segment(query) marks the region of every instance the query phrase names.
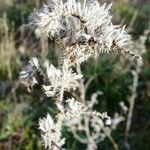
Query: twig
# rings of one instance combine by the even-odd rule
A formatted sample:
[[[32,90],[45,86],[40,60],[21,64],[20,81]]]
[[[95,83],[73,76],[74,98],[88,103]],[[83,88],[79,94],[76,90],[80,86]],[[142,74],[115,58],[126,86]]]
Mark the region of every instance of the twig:
[[[87,140],[83,139],[79,136],[78,135],[74,130],[75,129],[71,129],[70,127],[72,134],[73,132],[73,136],[79,141],[84,144],[87,144],[89,142]]]
[[[85,102],[85,91],[84,80],[82,78],[80,81],[80,91],[82,102]],[[82,74],[81,69],[80,63],[79,65],[77,62],[77,70],[78,74]]]
[[[127,119],[125,134],[125,140],[124,140],[126,148],[129,149],[130,149],[130,146],[128,141],[129,133],[132,121],[133,112],[135,101],[137,94],[136,94],[138,83],[138,79],[140,70],[140,66],[141,65],[137,64],[136,69],[135,71],[132,71],[133,77],[133,83],[131,91],[132,93],[131,97],[129,99],[129,109]]]
[[[107,131],[104,127],[101,127],[104,132],[112,144],[115,150],[119,150],[118,145],[112,137]]]
[[[89,86],[94,79],[93,75],[86,83],[85,86],[85,92],[86,92]]]
[[[135,21],[137,18],[138,14],[138,10],[136,10],[133,15],[129,25],[128,30],[131,31],[135,22]]]

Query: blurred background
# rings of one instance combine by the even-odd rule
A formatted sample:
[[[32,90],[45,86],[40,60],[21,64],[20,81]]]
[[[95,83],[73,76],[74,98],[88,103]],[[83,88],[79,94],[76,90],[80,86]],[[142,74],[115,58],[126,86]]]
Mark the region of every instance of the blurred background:
[[[30,93],[27,92],[26,88],[20,85],[19,78],[19,73],[22,67],[28,62],[31,57],[37,56],[41,61],[48,60],[57,66],[58,62],[57,60],[59,53],[53,40],[44,38],[40,33],[28,28],[27,23],[28,17],[34,8],[40,7],[44,0],[0,0],[0,150],[30,150],[34,149],[39,150],[43,149],[40,138],[40,134],[38,128],[38,118],[45,116],[46,112],[55,113],[53,106],[50,102],[45,100],[46,98],[38,88],[34,92]],[[112,13],[114,16],[113,21],[116,24],[126,24],[127,29],[133,37],[134,42],[134,46],[142,55],[144,63],[142,70],[139,75],[139,80],[137,88],[137,96],[135,100],[131,127],[128,139],[131,150],[150,150],[150,0],[116,0],[112,1],[108,0],[100,0],[100,2],[113,2]],[[133,78],[131,71],[135,67],[127,60],[122,60],[119,56],[104,55],[96,60],[92,59],[82,65],[85,79],[88,79],[93,76],[94,78],[93,82],[92,82],[88,92],[87,99],[95,91],[102,91],[104,94],[99,96],[99,104],[94,108],[100,112],[107,111],[110,116],[115,112],[120,110],[119,104],[122,100],[129,108],[129,98],[131,95],[131,87],[133,82]],[[121,150],[127,149],[124,143],[126,122],[124,120],[112,134],[113,137]],[[81,149],[80,143],[72,137],[71,133],[70,133],[64,129],[63,133],[66,138],[66,146],[68,150],[76,150]],[[100,150],[109,150],[114,149],[108,139],[98,144]]]

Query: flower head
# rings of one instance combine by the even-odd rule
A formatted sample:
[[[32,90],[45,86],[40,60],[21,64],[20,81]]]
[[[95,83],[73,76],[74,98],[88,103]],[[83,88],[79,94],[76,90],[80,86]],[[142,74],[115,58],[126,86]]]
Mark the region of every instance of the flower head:
[[[50,97],[52,97],[60,92],[61,89],[63,89],[63,91],[67,91],[74,90],[79,86],[78,79],[79,81],[82,77],[82,75],[79,75],[74,72],[73,71],[68,65],[67,62],[64,62],[62,69],[62,70],[56,68],[52,65],[48,66],[47,69],[47,76],[50,83],[50,85],[46,86],[47,85],[43,85],[43,87],[47,96]]]
[[[23,84],[27,87],[29,91],[33,88],[34,85],[38,83],[34,75],[35,75],[36,71],[39,66],[38,60],[36,58],[32,58],[29,62],[29,64],[24,67],[20,73],[20,79],[22,83]]]
[[[110,13],[111,4],[107,6],[106,4],[101,5],[97,0],[84,0],[83,2],[79,0],[68,0],[64,2],[63,0],[56,1],[52,0],[46,5],[44,5],[42,9],[38,11],[36,10],[30,15],[31,24],[38,28],[45,34],[51,37],[57,38],[64,57],[70,64],[74,64],[77,62],[81,63],[88,59],[89,57],[93,56],[97,56],[103,52],[109,53],[114,52],[120,52],[124,55],[128,54],[134,58],[140,59],[138,58],[141,57],[134,52],[131,53],[128,46],[130,45],[131,41],[131,36],[126,32],[125,27],[121,27],[119,26],[113,25],[112,21],[112,17]]]
[[[42,137],[44,142],[45,148],[53,149],[55,150],[59,150],[62,146],[64,144],[65,140],[64,138],[61,138],[61,130],[59,125],[53,121],[52,117],[48,114],[47,113],[47,117],[39,120],[39,128],[41,131]]]

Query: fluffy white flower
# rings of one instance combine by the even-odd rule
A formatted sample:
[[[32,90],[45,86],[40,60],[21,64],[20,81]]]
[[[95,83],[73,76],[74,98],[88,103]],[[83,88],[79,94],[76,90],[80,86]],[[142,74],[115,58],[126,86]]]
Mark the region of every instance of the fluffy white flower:
[[[83,116],[83,114],[86,110],[87,109],[84,104],[81,103],[77,101],[73,98],[66,100],[67,104],[68,108],[67,106],[66,118],[68,119],[81,116],[82,114]]]
[[[119,26],[113,25],[112,21],[112,17],[110,13],[111,4],[107,6],[106,4],[101,5],[97,0],[83,0],[85,1],[77,0],[69,0],[65,1],[61,0],[60,1],[56,0],[56,1],[52,0],[39,11],[34,11],[31,15],[30,20],[31,18],[31,24],[40,29],[45,33],[58,39],[59,44],[62,49],[64,57],[69,60],[68,62],[72,64],[78,62],[80,63],[86,61],[89,57],[93,56],[97,56],[103,52],[109,53],[114,51],[118,52],[118,50],[124,55],[128,54],[132,57],[138,58],[138,55],[133,52],[131,54],[130,50],[127,51],[125,50],[130,48],[128,46],[131,42],[131,38],[129,34],[128,35],[125,29],[125,25],[123,28]]]
[[[51,128],[52,129],[53,129],[55,124],[54,123],[54,122],[50,115],[48,114],[47,113],[47,117],[39,120],[39,128],[42,132],[46,133],[44,132],[49,132]]]
[[[79,81],[82,77],[82,75],[79,75],[73,72],[73,70],[68,66],[67,62],[64,62],[62,69],[63,70],[57,69],[52,65],[48,66],[47,69],[47,76],[49,80],[50,84],[51,85],[43,85],[44,90],[46,95],[49,97],[53,96],[59,92],[63,88],[64,91],[70,91],[71,89],[74,90],[79,86],[78,79]]]
[[[30,91],[31,91],[34,85],[38,83],[34,75],[35,75],[36,71],[39,66],[39,64],[37,58],[33,57],[35,58],[32,58],[29,62],[29,64],[24,67],[20,73],[20,79],[21,83],[27,87],[29,92]]]
[[[87,144],[87,149],[97,149],[96,143],[104,139],[106,135],[109,135],[112,129],[115,129],[119,122],[125,119],[117,114],[112,121],[106,113],[101,113],[96,111],[92,111],[93,106],[97,103],[97,93],[92,95],[91,102],[87,103],[87,107],[73,98],[69,98],[65,102],[63,98],[71,96],[69,92],[75,91],[79,85],[79,81],[83,75],[75,73],[74,69],[77,69],[77,65],[85,61],[93,56],[97,57],[101,53],[119,52],[120,54],[132,56],[134,58],[141,60],[140,56],[134,52],[130,51],[129,46],[131,42],[131,36],[126,32],[125,27],[116,26],[112,22],[112,17],[110,13],[111,4],[107,6],[106,4],[101,5],[97,0],[51,0],[38,11],[34,10],[30,17],[30,24],[38,30],[41,30],[45,35],[56,39],[57,44],[59,45],[62,53],[62,67],[59,69],[52,65],[47,65],[47,70],[42,69],[39,64],[37,59],[33,58],[20,74],[21,81],[28,87],[33,87],[37,80],[40,85],[42,85],[46,95],[55,98],[55,103],[59,112],[56,118],[56,123],[49,114],[44,118],[39,120],[39,127],[46,148],[56,150],[61,150],[64,143],[64,138],[61,138],[61,127],[63,123],[70,128],[72,132],[82,143]],[[85,135],[83,139],[78,134],[79,129]],[[72,96],[76,97],[80,96],[72,93]],[[80,91],[81,96],[85,92]],[[107,130],[109,134],[105,134]],[[68,93],[64,94],[65,90]]]
[[[47,148],[55,150],[59,150],[62,146],[64,144],[65,140],[64,138],[61,138],[61,130],[59,124],[58,126],[56,122],[55,124],[52,118],[48,113],[47,116],[48,117],[39,120],[39,129],[41,130],[41,134],[44,142],[45,148]]]
[[[85,105],[80,102],[77,101],[73,98],[66,100],[67,104],[67,109],[65,115],[66,117],[65,118],[67,122],[67,124],[78,123],[80,122],[84,114],[85,115],[90,117],[94,117],[94,116],[100,119],[98,120],[101,120],[101,126],[111,126],[112,123],[110,118],[107,114],[106,112],[101,114],[101,113],[94,111],[90,111]]]
[[[79,86],[79,82],[78,82],[82,77],[83,76],[74,72],[73,71],[71,68],[70,69],[67,63],[67,61],[64,61],[64,63],[62,69],[62,78],[61,83],[64,88],[64,89],[68,91],[72,89],[75,90],[77,90],[75,89]]]
[[[97,148],[96,142],[99,141],[104,140],[104,139],[106,136],[105,132],[104,134],[104,129],[107,127],[105,126],[110,127],[111,125],[111,120],[107,113],[100,113],[95,111],[91,111],[83,104],[77,101],[73,98],[71,99],[69,99],[66,101],[68,105],[67,104],[67,109],[65,113],[65,118],[64,122],[67,127],[69,127],[69,128],[76,138],[87,144],[87,149],[93,149],[93,150]],[[78,135],[78,131],[80,131],[84,134],[88,129],[89,125],[91,130],[89,131],[90,133],[89,135],[85,134],[85,137],[80,139],[80,135]],[[109,133],[110,132],[110,128],[108,128]]]

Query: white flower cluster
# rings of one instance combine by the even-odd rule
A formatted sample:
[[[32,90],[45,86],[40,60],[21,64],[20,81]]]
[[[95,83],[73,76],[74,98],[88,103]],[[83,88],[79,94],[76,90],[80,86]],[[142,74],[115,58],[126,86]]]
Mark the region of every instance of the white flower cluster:
[[[55,150],[60,150],[60,149],[65,142],[65,139],[63,138],[61,138],[61,124],[58,123],[60,122],[56,123],[55,123],[51,116],[48,114],[47,113],[47,117],[39,120],[39,129],[41,130],[41,134],[44,142],[45,148],[47,148]]]
[[[103,130],[104,128],[108,126],[108,127],[112,125],[111,120],[107,113],[101,113],[94,111],[88,109],[85,105],[80,102],[79,102],[73,98],[66,100],[67,106],[66,106],[64,111],[60,113],[57,117],[57,122],[55,123],[50,115],[48,113],[47,117],[39,120],[39,127],[42,132],[41,134],[44,142],[45,147],[51,148],[55,150],[62,148],[63,145],[65,140],[66,139],[62,138],[61,131],[61,126],[63,125],[67,126],[74,135],[79,141],[85,143],[83,144],[87,144],[87,149],[91,149],[92,148],[93,150],[97,148],[97,142],[103,140],[106,136],[106,135]],[[86,135],[84,139],[80,140],[80,136],[78,135],[78,131],[83,131],[83,133],[86,133],[86,128],[84,122],[87,121],[90,126],[90,135],[88,136]],[[113,120],[114,123],[113,128],[122,120],[117,121]],[[109,132],[111,132],[111,128],[106,128]]]
[[[48,97],[52,97],[59,93],[59,91],[60,93],[62,89],[64,91],[77,90],[75,89],[79,86],[79,82],[78,82],[82,77],[82,75],[76,74],[72,69],[68,67],[68,64],[64,62],[63,67],[62,65],[62,70],[58,69],[56,69],[51,63],[51,65],[47,67],[47,76],[49,80],[50,84],[51,85],[43,85],[43,86],[45,93]]]
[[[137,59],[140,60],[141,57],[128,49],[131,42],[131,38],[129,34],[126,33],[125,27],[121,28],[120,26],[113,25],[112,21],[112,17],[110,14],[110,9],[111,5],[105,5],[107,4],[100,5],[97,0],[68,0],[64,2],[61,0],[51,0],[48,4],[43,6],[40,11],[34,10],[30,17],[31,25],[42,31],[46,35],[56,39],[57,44],[59,44],[62,54],[62,64],[60,68],[57,68],[52,65],[48,65],[46,71],[41,68],[37,59],[33,58],[25,68],[21,71],[20,76],[21,81],[26,87],[31,88],[36,84],[41,84],[45,94],[49,97],[53,97],[56,101],[54,101],[59,111],[55,122],[48,113],[47,117],[39,120],[39,126],[45,147],[52,150],[62,149],[64,142],[64,138],[61,137],[61,128],[63,124],[69,127],[74,136],[82,143],[87,144],[87,150],[95,150],[99,141],[103,140],[106,136],[110,137],[111,130],[116,128],[119,122],[123,121],[123,117],[116,115],[114,119],[110,119],[107,113],[101,113],[92,110],[94,105],[98,103],[97,97],[100,92],[93,94],[90,101],[86,102],[86,95],[87,83],[85,86],[80,68],[80,64],[92,56],[97,56],[101,53],[119,52],[124,55],[128,54]],[[78,131],[82,131],[86,134],[84,140],[78,135]],[[80,102],[76,100],[82,100]]]
[[[48,113],[47,117],[39,120],[39,128],[41,131],[41,133],[45,147],[51,149],[56,150],[61,149],[64,144],[65,140],[65,138],[62,138],[61,132],[61,128],[62,124],[63,124],[68,127],[69,127],[72,132],[77,134],[78,131],[83,131],[84,133],[86,129],[83,123],[82,123],[86,116],[92,129],[91,136],[85,138],[84,140],[86,144],[94,149],[96,149],[97,148],[96,143],[97,140],[101,140],[105,138],[106,136],[105,132],[104,134],[102,128],[105,128],[105,123],[102,119],[107,120],[107,124],[111,125],[111,122],[110,117],[107,116],[107,113],[105,113],[101,114],[95,111],[96,112],[89,111],[87,107],[83,104],[77,101],[73,98],[71,99],[66,100],[67,104],[67,106],[65,112],[58,115],[56,124],[49,114]]]
[[[67,112],[66,110],[65,116],[66,120],[70,121],[70,120],[74,119],[78,119],[79,118],[87,111],[87,107],[83,104],[79,102],[73,98],[66,100],[67,104]]]
[[[114,118],[110,119],[106,112],[101,114],[101,113],[95,111],[91,111],[83,104],[79,102],[72,98],[67,100],[67,109],[65,114],[64,115],[64,123],[70,130],[73,133],[74,137],[82,143],[83,143],[87,145],[87,150],[96,150],[97,148],[97,143],[104,140],[106,136],[108,136],[110,135],[112,130],[115,130],[117,126],[120,122],[124,120],[124,117],[123,117],[116,113],[114,116]],[[89,103],[90,106],[92,106],[91,109],[93,108],[94,104],[97,104],[96,93],[92,95],[93,101],[91,100]],[[84,135],[85,136],[80,137],[80,135],[81,131]],[[90,103],[91,101],[91,105]]]
[[[35,73],[37,69],[38,67],[39,69],[39,64],[37,58],[32,58],[29,62],[29,64],[23,68],[21,72],[20,73],[20,79],[21,83],[25,85],[28,89],[28,91],[31,91],[34,85],[38,83],[34,75],[35,75]]]
[[[64,2],[61,0],[52,0],[46,5],[44,5],[42,9],[38,11],[36,10],[30,15],[31,24],[42,31],[45,34],[58,39],[58,41],[63,52],[64,58],[67,59],[69,63],[73,64],[77,62],[79,63],[83,62],[92,56],[96,56],[100,53],[104,53],[118,52],[126,56],[128,55],[141,61],[141,57],[134,52],[129,50],[129,46],[131,42],[131,38],[129,34],[128,35],[125,29],[125,25],[122,29],[119,25],[113,25],[112,21],[112,17],[110,13],[111,4],[107,6],[106,4],[100,5],[97,0],[68,0]]]
[[[57,150],[61,149],[64,144],[65,140],[66,139],[62,138],[61,129],[62,125],[69,127],[71,131],[79,141],[85,144],[87,144],[87,149],[91,150],[92,148],[93,150],[97,148],[97,141],[103,140],[106,136],[105,132],[104,134],[102,130],[106,128],[104,127],[111,127],[112,125],[112,129],[115,129],[118,124],[124,118],[115,117],[112,122],[110,118],[106,113],[102,113],[102,114],[96,111],[92,111],[94,105],[98,102],[97,98],[98,94],[102,94],[100,92],[98,93],[94,93],[91,98],[91,100],[87,103],[87,107],[85,104],[78,101],[74,98],[73,97],[66,100],[63,97],[65,91],[69,91],[75,89],[79,86],[79,80],[80,80],[82,76],[75,73],[74,74],[72,70],[65,62],[61,70],[56,68],[52,65],[48,66],[47,69],[46,74],[49,85],[42,85],[45,91],[44,91],[47,96],[51,96],[51,97],[55,96],[60,92],[58,99],[57,97],[56,105],[60,112],[57,117],[56,122],[52,119],[52,118],[48,113],[47,117],[39,120],[39,129],[41,130],[41,134],[45,147],[49,149]],[[80,140],[80,135],[78,138],[78,131],[83,131],[84,133],[88,132],[86,131],[87,130],[84,123],[82,123],[86,121],[88,121],[88,123],[91,127],[92,131],[90,131],[89,126],[87,131],[92,133],[88,136],[86,135],[84,140]],[[39,70],[41,70],[38,62],[37,59],[33,58],[28,64],[32,66]],[[111,132],[111,128],[108,128],[109,133]],[[61,97],[61,92],[62,88],[63,90],[62,96]],[[33,79],[34,77],[34,72],[32,75]],[[63,105],[63,102],[67,103],[65,104],[67,105]]]

